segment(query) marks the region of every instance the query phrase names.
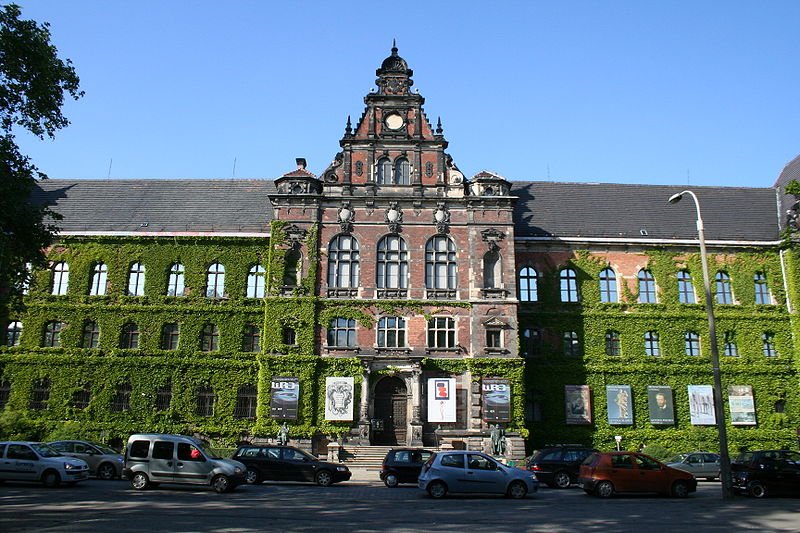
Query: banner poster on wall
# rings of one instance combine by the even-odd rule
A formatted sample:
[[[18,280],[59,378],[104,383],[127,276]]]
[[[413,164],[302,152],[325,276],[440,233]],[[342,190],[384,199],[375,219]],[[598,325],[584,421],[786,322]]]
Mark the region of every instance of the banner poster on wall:
[[[584,425],[592,423],[591,399],[591,391],[589,385],[565,385],[565,398],[566,424],[576,425],[577,424]]]
[[[675,424],[673,396],[672,389],[668,386],[648,386],[648,403],[650,422],[654,425],[670,425]]]
[[[430,378],[428,381],[428,412],[427,414],[428,422],[456,422],[456,382],[455,378]]]
[[[511,389],[510,380],[504,379],[496,379],[484,378],[482,382],[483,416],[483,420],[490,422],[511,422]]]
[[[729,388],[729,403],[732,425],[756,425],[756,417],[752,387],[749,385],[731,385]]]
[[[325,398],[325,419],[329,421],[353,421],[354,399],[354,377],[326,377]]]
[[[274,419],[297,419],[297,414],[300,388],[299,385],[299,379],[295,377],[273,377],[271,381],[270,416]]]
[[[691,425],[715,425],[716,421],[712,386],[708,385],[689,385],[688,388]]]
[[[633,425],[631,386],[627,385],[606,385],[607,408],[608,422],[612,425]]]

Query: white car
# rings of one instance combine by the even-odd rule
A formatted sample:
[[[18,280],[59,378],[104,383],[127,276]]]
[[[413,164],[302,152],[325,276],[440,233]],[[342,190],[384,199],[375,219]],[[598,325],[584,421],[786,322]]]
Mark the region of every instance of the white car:
[[[50,487],[56,487],[62,482],[71,485],[89,478],[89,467],[87,463],[80,459],[64,456],[44,443],[38,442],[16,441],[12,442],[0,442],[0,481],[20,481],[41,482]]]

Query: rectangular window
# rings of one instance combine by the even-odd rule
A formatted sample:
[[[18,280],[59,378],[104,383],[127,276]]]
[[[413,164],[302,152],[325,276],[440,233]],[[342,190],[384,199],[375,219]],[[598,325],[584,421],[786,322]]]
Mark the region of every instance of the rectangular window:
[[[334,318],[331,321],[327,334],[327,343],[329,347],[350,348],[356,346],[356,322],[354,319],[338,318]]]
[[[501,330],[495,329],[486,330],[486,348],[502,348],[502,334]]]
[[[433,348],[453,348],[456,346],[455,335],[455,322],[453,318],[447,317],[433,317],[428,322],[428,347]]]
[[[563,333],[563,351],[566,356],[577,356],[581,355],[581,348],[580,343],[577,332],[573,331],[568,331]]]
[[[765,357],[777,357],[778,354],[775,347],[774,334],[770,333],[765,333],[762,335],[763,349],[763,353]]]

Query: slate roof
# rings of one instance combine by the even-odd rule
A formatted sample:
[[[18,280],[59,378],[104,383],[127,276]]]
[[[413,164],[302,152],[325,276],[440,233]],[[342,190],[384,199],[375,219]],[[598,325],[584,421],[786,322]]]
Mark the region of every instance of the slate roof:
[[[674,194],[689,188],[698,196],[705,228],[705,240],[746,241],[779,241],[779,229],[776,190],[769,188],[715,187],[611,184],[605,183],[520,182],[512,182],[511,194],[519,197],[515,211],[515,236],[544,237],[624,238],[649,239],[697,239],[695,207],[691,197],[684,197],[678,204],[668,204],[668,199]],[[643,236],[640,230],[645,230],[648,236]]]
[[[83,233],[132,232],[143,233],[164,232],[172,234],[219,233],[268,233],[273,214],[268,195],[277,192],[272,180],[221,179],[203,180],[186,179],[166,180],[155,179],[125,180],[77,180],[49,179],[38,182],[33,197],[34,202],[51,204],[52,209],[65,218],[57,223],[63,233]]]
[[[799,200],[792,195],[783,194],[784,188],[790,181],[795,180],[800,181],[800,156],[798,156],[785,166],[775,182],[774,186],[779,192],[779,197],[781,201],[780,214],[780,219],[781,229],[786,228],[787,217],[786,212]]]

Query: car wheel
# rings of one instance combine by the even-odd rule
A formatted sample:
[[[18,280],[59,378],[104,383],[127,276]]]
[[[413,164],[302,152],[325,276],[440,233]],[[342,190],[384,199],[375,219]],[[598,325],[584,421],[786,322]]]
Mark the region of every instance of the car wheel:
[[[523,482],[519,481],[514,481],[509,485],[507,492],[507,496],[514,499],[520,499],[524,498],[527,494],[527,488]]]
[[[333,477],[331,473],[327,470],[322,470],[317,473],[315,478],[316,482],[319,486],[327,487],[331,485],[333,481]]]
[[[251,484],[256,484],[261,483],[260,477],[257,471],[248,468],[246,473],[245,478],[246,483]]]
[[[113,465],[109,463],[102,463],[98,468],[96,474],[98,479],[105,480],[113,480],[116,476],[116,471]]]
[[[142,472],[136,472],[131,479],[131,485],[133,489],[138,490],[143,490],[147,489],[150,485],[149,480],[146,474]]]
[[[757,481],[752,481],[748,486],[748,491],[749,495],[755,498],[764,498],[767,494],[767,488],[761,482]]]
[[[427,491],[432,498],[439,499],[443,498],[447,493],[447,486],[443,482],[439,481],[435,481],[428,485]]]
[[[215,492],[220,493],[228,492],[232,487],[229,479],[225,474],[221,474],[214,477],[211,482],[211,486]]]
[[[684,498],[688,497],[689,493],[689,488],[687,483],[683,481],[676,481],[672,487],[671,493],[673,497],[680,498]]]
[[[388,474],[387,474],[384,480],[385,485],[390,488],[394,488],[398,486],[399,484],[399,480],[396,474],[392,473]]]
[[[613,482],[605,480],[598,483],[595,489],[596,495],[602,498],[610,498],[614,493],[614,487]]]
[[[571,479],[569,473],[565,471],[560,471],[555,473],[553,480],[553,484],[555,488],[563,489],[568,488],[571,484]]]
[[[45,486],[49,488],[53,488],[58,487],[61,481],[60,475],[55,471],[49,470],[44,473],[42,477],[42,481]]]

